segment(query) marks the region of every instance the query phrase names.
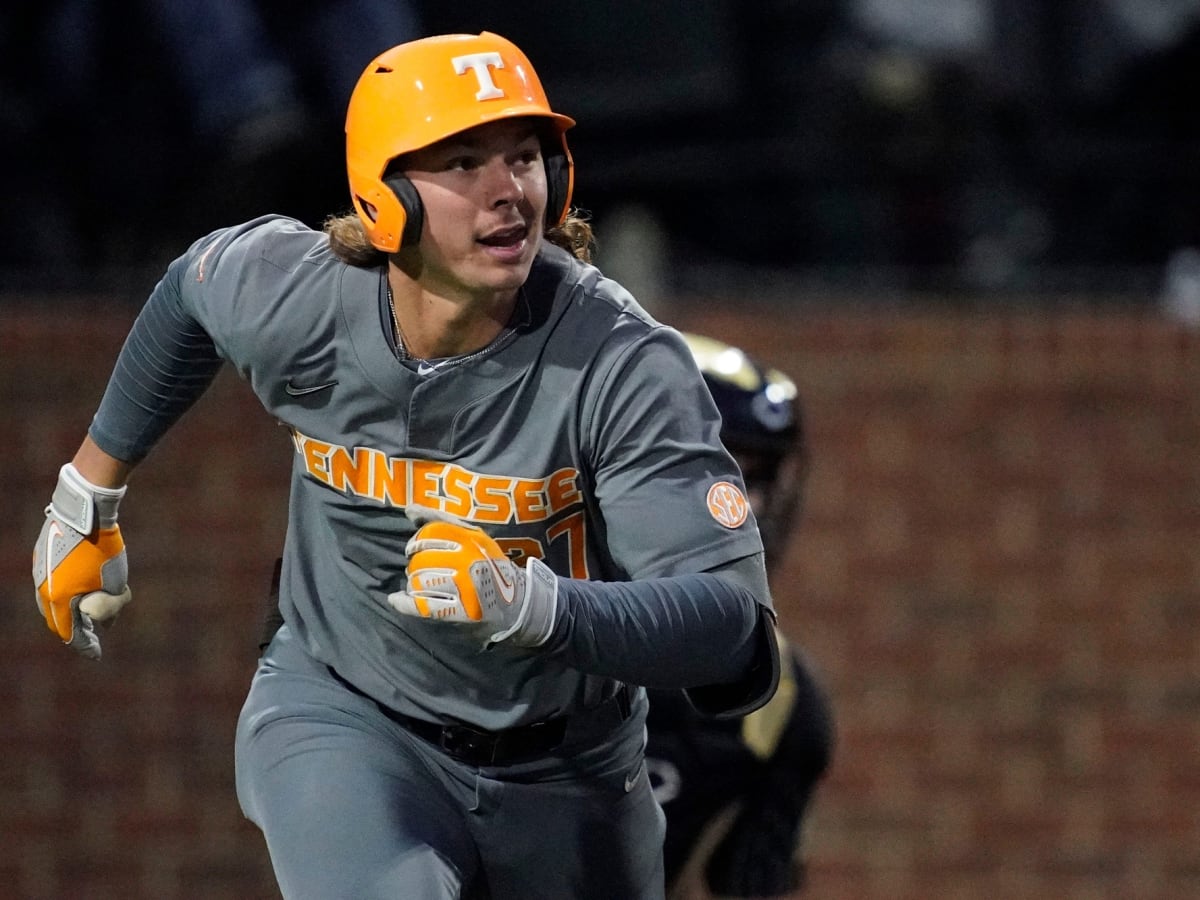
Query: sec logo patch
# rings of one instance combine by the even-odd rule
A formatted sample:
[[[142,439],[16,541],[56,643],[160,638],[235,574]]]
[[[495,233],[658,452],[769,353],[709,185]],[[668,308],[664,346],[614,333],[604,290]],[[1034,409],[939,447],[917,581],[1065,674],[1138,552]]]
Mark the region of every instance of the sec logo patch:
[[[720,524],[731,529],[737,528],[746,521],[749,511],[749,504],[743,492],[735,485],[725,480],[712,485],[708,491],[706,500],[708,509],[713,518]]]

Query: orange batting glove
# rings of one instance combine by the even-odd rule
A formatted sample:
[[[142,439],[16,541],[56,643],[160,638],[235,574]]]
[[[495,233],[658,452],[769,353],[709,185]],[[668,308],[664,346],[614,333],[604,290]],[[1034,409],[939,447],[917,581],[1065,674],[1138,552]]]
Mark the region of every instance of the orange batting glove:
[[[406,590],[393,593],[386,598],[394,609],[405,615],[462,623],[482,623],[489,633],[485,647],[508,639],[520,647],[538,647],[550,637],[556,620],[558,580],[550,567],[530,556],[523,570],[507,558],[497,543],[480,528],[434,510],[412,505],[405,511],[419,529],[406,546],[408,561]]]
[[[88,482],[71,463],[62,467],[51,503],[46,509],[46,519],[33,552],[33,578],[37,603],[49,627],[73,649],[90,658],[100,659],[101,651],[95,624],[111,622],[131,597],[127,583],[128,569],[125,547],[117,522],[117,507],[126,490],[99,487]]]

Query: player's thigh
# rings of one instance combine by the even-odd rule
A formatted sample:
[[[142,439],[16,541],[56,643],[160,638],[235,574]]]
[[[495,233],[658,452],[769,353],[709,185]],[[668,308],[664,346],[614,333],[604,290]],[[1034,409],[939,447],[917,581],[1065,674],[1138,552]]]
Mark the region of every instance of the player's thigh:
[[[478,871],[478,855],[463,819],[463,803],[402,736],[389,733],[390,723],[375,725],[355,711],[312,700],[279,702],[274,690],[257,691],[252,689],[239,723],[236,767],[239,799],[247,816],[263,830],[279,885],[285,897],[319,900],[415,897],[456,898]]]
[[[575,755],[555,777],[481,779],[477,840],[483,849],[488,884],[496,898],[602,900],[649,900],[663,897],[662,843],[665,827],[664,816],[653,796],[643,764],[643,721],[639,716],[620,726],[611,743]]]

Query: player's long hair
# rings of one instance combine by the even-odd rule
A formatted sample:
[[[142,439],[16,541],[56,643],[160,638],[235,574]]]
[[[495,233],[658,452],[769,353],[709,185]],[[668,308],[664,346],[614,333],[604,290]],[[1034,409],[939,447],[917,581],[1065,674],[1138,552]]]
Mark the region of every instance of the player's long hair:
[[[388,255],[372,245],[357,213],[352,211],[330,217],[324,222],[323,229],[330,242],[330,248],[336,257],[351,266],[366,268],[372,268],[385,264]],[[566,250],[583,262],[591,262],[595,241],[592,225],[576,210],[571,210],[566,219],[559,225],[544,232],[546,240]]]

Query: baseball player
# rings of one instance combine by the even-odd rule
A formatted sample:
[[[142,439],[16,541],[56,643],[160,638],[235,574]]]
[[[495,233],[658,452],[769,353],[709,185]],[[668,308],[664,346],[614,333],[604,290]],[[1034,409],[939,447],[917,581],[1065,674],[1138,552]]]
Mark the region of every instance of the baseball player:
[[[828,696],[799,649],[791,647],[784,657],[780,688],[766,705],[743,718],[720,719],[701,715],[681,691],[649,690],[647,766],[654,793],[666,813],[665,874],[671,897],[771,897],[792,894],[803,885],[804,871],[798,854],[805,814],[814,791],[829,765],[833,743],[833,721]],[[703,335],[683,334],[722,416],[721,438],[741,467],[751,506],[756,511],[769,575],[783,552],[800,506],[809,459],[795,383],[777,370],[765,367],[737,348]],[[259,648],[264,651],[282,623],[278,599],[282,559],[275,566]]]
[[[833,741],[833,721],[828,698],[799,649],[785,649],[781,686],[769,703],[742,719],[717,719],[700,715],[679,691],[650,690],[647,763],[655,794],[666,813],[665,868],[672,897],[772,897],[790,895],[803,884],[803,866],[798,854],[804,817],[815,788],[829,765]],[[765,367],[734,346],[703,336],[687,333],[686,338],[723,418],[722,439],[740,465],[765,545],[768,571],[775,574],[799,508],[809,460],[795,384],[778,370]]]
[[[100,657],[99,626],[129,603],[128,565],[117,514],[132,470],[229,362],[248,382],[268,413],[290,428],[293,472],[280,585],[281,626],[261,659],[238,722],[235,754],[238,801],[264,834],[280,889],[286,898],[662,898],[664,818],[644,766],[646,686],[683,691],[706,714],[738,717],[766,703],[779,682],[778,648],[761,540],[739,470],[720,442],[720,417],[683,337],[649,317],[626,291],[589,265],[590,226],[570,212],[573,166],[564,134],[574,121],[552,110],[531,63],[511,41],[487,33],[426,38],[391,48],[368,65],[351,95],[345,127],[352,210],[316,229],[270,215],[202,237],[166,269],[127,338],[86,438],[60,474],[32,560],[37,601],[49,627],[76,651]]]

